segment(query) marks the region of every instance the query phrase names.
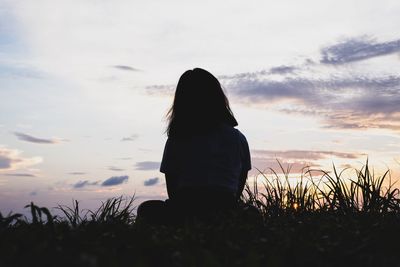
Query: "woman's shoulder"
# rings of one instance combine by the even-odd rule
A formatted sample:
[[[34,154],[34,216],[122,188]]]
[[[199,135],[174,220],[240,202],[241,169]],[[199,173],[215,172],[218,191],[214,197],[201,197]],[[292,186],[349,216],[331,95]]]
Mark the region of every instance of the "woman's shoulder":
[[[239,140],[239,142],[243,144],[247,144],[247,140],[244,134],[238,129],[234,127],[227,125],[223,125],[221,128],[221,129],[225,134],[226,135],[230,136],[235,139],[238,140]]]
[[[235,129],[237,132],[240,142],[241,143],[244,145],[248,146],[248,144],[247,140],[245,136],[239,129]]]
[[[229,132],[230,134],[238,136],[240,140],[246,141],[246,138],[244,134],[238,129],[234,127],[227,125],[225,125],[223,126],[225,131]]]

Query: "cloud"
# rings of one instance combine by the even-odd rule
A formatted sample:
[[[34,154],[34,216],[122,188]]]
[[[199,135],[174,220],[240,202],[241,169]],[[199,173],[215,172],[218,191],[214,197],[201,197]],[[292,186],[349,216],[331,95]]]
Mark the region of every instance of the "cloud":
[[[272,74],[282,74],[293,73],[296,69],[297,68],[293,66],[289,66],[281,65],[283,66],[272,67],[269,72]]]
[[[317,168],[322,166],[313,161],[297,160],[291,160],[272,158],[252,157],[251,161],[252,163],[252,168],[249,173],[249,175],[258,175],[259,171],[264,172],[271,169],[277,173],[281,173],[288,172],[293,174],[296,173],[301,173],[307,168]]]
[[[37,177],[36,175],[27,173],[7,173],[2,175],[6,176],[21,177]]]
[[[87,173],[83,172],[70,172],[67,174],[74,175],[84,175]]]
[[[114,176],[112,177],[111,177],[102,182],[101,186],[112,186],[121,184],[128,181],[129,177],[130,176]]]
[[[324,159],[328,157],[333,157],[349,159],[355,159],[366,154],[352,153],[341,152],[331,151],[297,150],[252,150],[251,154],[263,157],[276,158],[294,159],[299,160],[297,159],[308,160],[317,160]]]
[[[140,136],[136,134],[132,134],[132,135],[128,137],[124,137],[120,140],[123,141],[134,141]]]
[[[264,69],[262,70],[252,72],[248,72],[238,73],[231,75],[220,75],[216,78],[223,80],[238,79],[251,79],[271,74],[276,74],[281,75],[294,73],[300,67],[289,65],[278,65],[280,66],[276,66],[269,68],[269,70]],[[149,89],[159,89],[163,90],[168,89],[170,89],[174,86],[168,85],[170,86],[164,86],[160,85],[156,86],[152,85],[154,86],[149,86]]]
[[[5,148],[0,146],[0,171],[4,170],[7,171],[21,169],[43,162],[41,157],[37,157],[25,158],[19,155],[22,153],[18,150]]]
[[[138,170],[158,170],[160,167],[160,162],[150,161],[144,161],[142,162],[137,162],[135,165],[135,169]]]
[[[251,151],[252,157],[252,165],[253,167],[249,174],[254,175],[258,174],[257,168],[262,171],[270,168],[277,173],[283,173],[282,168],[286,171],[289,167],[291,173],[301,173],[305,168],[310,167],[317,168],[322,166],[317,162],[320,160],[332,157],[347,159],[356,159],[366,154],[346,152],[314,150],[256,150]]]
[[[122,157],[118,158],[115,159],[119,160],[130,160],[133,158],[131,157]]]
[[[238,73],[231,75],[220,75],[216,78],[224,80],[236,79],[251,78],[255,78],[261,75],[265,75],[269,73],[269,71],[265,70],[259,70],[261,71],[249,72]],[[149,88],[160,89],[167,89],[172,87],[170,86],[165,86],[160,85],[156,86],[153,86]]]
[[[14,135],[18,137],[19,140],[25,141],[33,143],[44,144],[55,144],[59,143],[59,140],[51,139],[46,139],[34,137],[30,135],[18,132],[14,132]]]
[[[378,43],[373,39],[369,37],[364,36],[357,38],[352,38],[336,44],[326,47],[321,50],[322,58],[320,62],[324,64],[331,64],[336,65],[359,61],[381,56],[392,54],[400,51],[400,40],[396,40],[385,42]]]
[[[382,95],[381,100],[387,100],[386,97],[398,96],[397,92],[400,86],[400,76],[388,75],[389,76],[369,77],[363,76],[341,77],[333,76],[322,79],[317,79],[298,77],[293,77],[277,80],[258,78],[246,78],[238,79],[229,83],[229,87],[232,92],[241,97],[245,97],[255,102],[266,101],[276,101],[291,100],[300,101],[306,104],[320,104],[322,100],[329,101],[326,97],[333,97],[336,103],[339,97],[349,93],[353,90],[358,94],[352,96],[352,100],[365,99],[371,96]],[[345,101],[349,99],[342,99]],[[375,104],[373,107],[377,107]]]
[[[150,178],[144,181],[144,186],[151,186],[155,185],[159,182],[159,178],[157,177],[153,177],[155,178]]]
[[[354,167],[350,164],[342,164],[339,166],[343,169],[349,169]]]
[[[89,181],[89,180],[85,180],[83,181],[79,181],[73,185],[73,189],[74,188],[76,189],[81,188],[92,185],[97,185],[98,183],[98,181],[92,182]]]
[[[323,127],[330,128],[362,129],[375,128],[382,128],[400,131],[400,76],[388,75],[389,76],[373,77],[358,76],[348,77],[331,77],[323,79],[309,79],[301,77],[286,78],[279,81],[259,78],[255,79],[244,78],[229,82],[229,87],[237,100],[249,105],[268,105],[270,109],[275,107],[279,112],[317,116],[321,118]],[[286,105],[281,104],[290,104],[290,108]]]
[[[150,95],[161,95],[159,94],[166,95],[173,95],[176,85],[149,85],[145,87],[146,92]],[[220,78],[220,76],[217,77]]]
[[[231,82],[230,81],[229,88],[236,96],[241,97],[256,103],[267,100],[270,102],[286,100],[306,100],[316,95],[312,93],[315,91],[315,86],[312,81],[301,78],[288,78],[282,81],[268,80],[244,77]]]
[[[109,165],[108,170],[115,171],[123,171],[126,169],[119,168],[114,166],[110,166]]]
[[[140,71],[139,69],[126,65],[116,65],[112,66],[112,67],[119,70],[128,71],[136,72]]]

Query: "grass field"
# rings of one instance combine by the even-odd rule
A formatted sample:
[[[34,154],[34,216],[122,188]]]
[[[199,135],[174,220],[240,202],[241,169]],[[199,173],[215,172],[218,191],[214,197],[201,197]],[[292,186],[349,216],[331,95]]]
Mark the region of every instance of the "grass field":
[[[259,175],[258,181],[246,186],[239,209],[216,217],[210,223],[192,218],[178,225],[149,224],[135,217],[135,198],[118,197],[107,200],[95,211],[81,210],[77,201],[70,207],[58,206],[64,216],[53,216],[47,208],[35,206],[33,202],[25,207],[31,211],[32,219],[28,219],[19,214],[0,215],[0,266],[224,266],[400,266],[399,242],[400,238],[400,192],[391,182],[390,171],[377,178],[367,164],[360,170],[346,170],[355,174],[351,180],[343,179],[343,172],[339,172],[334,168],[330,173],[321,171],[317,177],[310,176],[316,171],[306,169],[294,185],[289,179],[289,170],[283,170],[283,175],[272,172],[269,176]]]

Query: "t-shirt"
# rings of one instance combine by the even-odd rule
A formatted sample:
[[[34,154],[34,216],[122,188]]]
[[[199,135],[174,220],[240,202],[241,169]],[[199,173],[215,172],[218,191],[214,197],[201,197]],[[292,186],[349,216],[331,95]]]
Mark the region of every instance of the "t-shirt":
[[[182,139],[167,138],[165,147],[161,164],[160,171],[173,177],[177,190],[187,187],[216,186],[225,188],[235,194],[239,187],[239,182],[240,174],[251,169],[251,164],[249,148],[246,138],[239,130],[224,124],[211,131],[201,134]]]

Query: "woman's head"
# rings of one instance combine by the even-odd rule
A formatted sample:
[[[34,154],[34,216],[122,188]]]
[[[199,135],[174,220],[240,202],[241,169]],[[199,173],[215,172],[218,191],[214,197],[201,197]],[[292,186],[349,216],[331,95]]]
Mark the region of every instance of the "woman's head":
[[[169,136],[181,136],[192,135],[202,131],[206,131],[222,123],[234,126],[238,125],[229,106],[229,102],[223,91],[219,82],[210,72],[200,68],[195,69],[184,72],[178,81],[173,104],[167,115],[169,122],[167,132]]]

